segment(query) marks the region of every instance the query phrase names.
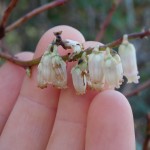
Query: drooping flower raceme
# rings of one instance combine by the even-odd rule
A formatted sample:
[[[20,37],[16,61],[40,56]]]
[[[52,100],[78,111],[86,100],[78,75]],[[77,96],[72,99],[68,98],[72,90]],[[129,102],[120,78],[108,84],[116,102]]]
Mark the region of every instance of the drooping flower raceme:
[[[137,84],[139,79],[136,58],[136,53],[133,44],[128,42],[128,37],[125,35],[123,38],[122,44],[119,47],[119,55],[110,48],[106,48],[106,51],[100,51],[100,48],[98,46],[93,49],[92,52],[87,50],[88,51],[83,51],[83,45],[76,41],[70,40],[69,39],[62,41],[64,43],[61,46],[65,48],[72,48],[73,52],[69,55],[67,60],[70,61],[78,59],[78,63],[73,67],[71,71],[73,84],[75,89],[76,93],[80,95],[85,94],[87,87],[100,91],[104,89],[104,84],[110,88],[119,88],[123,81],[123,75],[127,77],[129,83],[133,82]],[[58,52],[59,40],[56,44],[54,40],[53,43],[48,46],[48,48],[43,55],[40,62],[38,66],[38,72],[37,79],[39,87],[44,88],[49,84],[51,84],[56,87],[62,89],[67,87],[67,77],[66,64],[64,60],[68,57],[61,57]]]
[[[121,83],[122,83],[122,70],[120,64],[120,62],[110,54],[110,48],[107,48],[106,50],[106,54],[104,64],[104,69],[105,81],[107,85],[111,88],[119,88]]]
[[[58,88],[66,88],[67,86],[67,79],[66,64],[63,60],[59,55],[57,50],[57,46],[51,44],[48,49],[44,54],[42,57],[40,62],[38,66],[38,73],[37,77],[38,85],[39,87],[43,88],[47,86],[47,84],[51,84],[57,87]]]
[[[92,52],[88,57],[88,63],[89,79],[91,81],[88,81],[92,83],[90,83],[90,87],[97,90],[101,90],[103,88],[104,84],[104,54],[105,56],[104,52],[100,51],[99,51],[98,47],[95,47]]]
[[[138,81],[140,77],[138,75],[137,63],[136,56],[136,51],[134,45],[128,42],[128,37],[129,36],[125,35],[124,34],[122,43],[119,47],[119,51],[118,51],[121,58],[122,63],[123,67],[123,72],[124,76],[126,76],[128,80],[128,83],[132,83],[132,82],[136,83],[140,82]]]

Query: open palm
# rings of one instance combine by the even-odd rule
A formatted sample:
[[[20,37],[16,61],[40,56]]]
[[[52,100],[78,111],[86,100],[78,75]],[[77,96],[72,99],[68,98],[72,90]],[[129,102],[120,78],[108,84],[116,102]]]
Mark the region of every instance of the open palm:
[[[135,150],[135,143],[133,119],[131,108],[126,98],[120,93],[113,90],[105,90],[100,93],[93,91],[88,91],[86,95],[80,96],[76,95],[72,85],[70,73],[70,69],[73,64],[72,63],[68,64],[68,88],[64,90],[59,90],[50,86],[43,90],[37,87],[36,75],[37,73],[37,67],[33,67],[32,72],[32,77],[30,78],[25,75],[25,70],[13,64],[8,62],[1,67],[0,72],[0,130],[1,134],[0,139],[0,150]],[[65,26],[57,26],[46,32],[39,42],[37,46],[34,58],[41,56],[48,45],[54,38],[53,32],[58,31],[63,31],[62,38],[75,40],[84,43],[85,47],[97,45],[97,42],[85,42],[84,38],[79,31],[71,27]],[[19,58],[26,60],[32,59],[33,53],[25,52],[18,55]],[[60,53],[64,55],[66,51],[60,49]]]

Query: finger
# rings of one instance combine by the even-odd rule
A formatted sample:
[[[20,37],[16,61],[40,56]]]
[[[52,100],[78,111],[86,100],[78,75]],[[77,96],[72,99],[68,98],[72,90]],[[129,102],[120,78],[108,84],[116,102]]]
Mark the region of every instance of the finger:
[[[95,95],[98,92],[92,91],[88,91],[87,94],[82,96],[76,95],[75,91],[72,84],[72,81],[70,73],[73,63],[69,65],[68,72],[69,79],[68,85],[69,83],[69,88],[63,91],[63,89],[61,92],[58,107],[58,109],[55,121],[53,130],[47,148],[47,150],[61,150],[59,149],[66,150],[83,150],[84,148],[85,133],[86,123],[87,114],[88,110],[91,100]],[[85,48],[92,46],[100,45],[100,43],[96,42],[85,42],[84,45]]]
[[[1,95],[0,102],[0,135],[2,131],[5,124],[12,109],[15,103],[17,98],[20,91],[20,90],[25,73],[25,69],[22,68],[16,65],[9,62],[6,62],[0,69],[0,97]],[[31,52],[23,52],[16,55],[19,59],[23,60],[27,60],[32,59],[33,55]]]
[[[88,114],[87,123],[86,140],[86,144],[85,149],[88,150],[96,150],[100,149],[105,150],[135,150],[135,139],[134,132],[133,117],[131,108],[126,98],[120,93],[116,91],[110,90],[106,90],[97,95],[93,100],[90,106]]]
[[[25,77],[21,91],[19,97],[15,106],[9,118],[2,134],[1,140],[0,143],[0,149],[8,149],[31,150],[29,149],[36,150],[44,150],[46,146],[53,126],[53,122],[55,118],[55,113],[56,113],[59,94],[59,90],[50,86],[47,88],[43,90],[37,88],[36,73],[37,75],[36,67],[34,67],[33,70],[32,78]],[[63,31],[62,36],[65,38],[75,39],[81,41],[84,39],[82,35],[76,29],[66,26],[58,26],[51,29],[47,32],[44,35],[41,39],[36,49],[35,57],[37,57],[41,55],[47,47],[50,42],[52,42],[52,41],[54,37],[53,32],[62,30]]]

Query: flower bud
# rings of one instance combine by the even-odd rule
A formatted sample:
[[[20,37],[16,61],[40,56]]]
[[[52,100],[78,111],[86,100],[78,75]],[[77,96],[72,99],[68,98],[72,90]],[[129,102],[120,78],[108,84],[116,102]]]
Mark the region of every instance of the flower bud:
[[[119,50],[118,51],[121,58],[122,64],[123,66],[124,76],[126,76],[128,80],[128,83],[132,83],[132,82],[136,83],[140,82],[138,81],[140,77],[138,75],[137,63],[136,56],[136,51],[134,45],[128,42],[128,38],[126,34],[125,36],[124,34],[122,43],[119,47]]]
[[[79,54],[82,50],[83,47],[82,44],[79,43],[79,42],[72,40],[70,40],[68,39],[64,41],[65,46],[68,47],[72,48],[73,50],[73,54]]]
[[[68,39],[64,40],[64,43],[66,47],[70,47],[78,45],[80,45],[80,43],[76,41]]]

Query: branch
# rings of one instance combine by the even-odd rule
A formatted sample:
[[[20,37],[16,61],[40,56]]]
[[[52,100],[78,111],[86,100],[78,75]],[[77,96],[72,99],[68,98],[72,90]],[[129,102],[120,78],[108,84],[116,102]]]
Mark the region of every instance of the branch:
[[[124,95],[127,97],[129,97],[137,95],[143,90],[149,87],[150,87],[150,80],[149,80],[145,82],[137,88],[131,92],[127,94]]]
[[[7,60],[12,62],[23,67],[30,67],[36,65],[40,62],[41,57],[39,57],[39,58],[28,61],[25,61],[19,60],[15,57],[9,56],[11,55],[7,55],[4,53],[0,52],[0,57]],[[65,61],[70,61],[68,62],[74,61],[81,57],[82,53],[86,51],[87,54],[90,54],[92,52],[93,48],[90,47],[88,48],[76,55],[73,58],[69,59],[71,58],[67,55],[66,55],[62,57]],[[148,30],[143,32],[130,34],[129,33],[128,38],[129,40],[133,39],[142,38],[149,36],[150,36],[150,30]],[[119,46],[121,43],[123,38],[119,38],[119,39],[111,43],[105,44],[107,45],[99,46],[99,50],[102,51],[106,49],[108,47],[113,48]],[[63,40],[61,41],[59,41],[59,46],[60,44],[63,48],[64,47],[64,43]],[[59,38],[58,40],[60,40]],[[56,41],[57,43],[57,40]]]
[[[18,1],[19,0],[11,0],[11,1],[8,6],[4,13],[4,14],[0,23],[0,39],[2,39],[5,35],[5,26],[10,15],[13,9],[16,5]]]
[[[149,150],[150,148],[149,144],[150,142],[150,114],[148,114],[147,117],[147,124],[146,135],[144,143],[143,150]]]
[[[1,21],[0,26],[5,27],[5,26],[10,15],[12,11],[16,5],[18,1],[19,0],[11,0],[11,1],[8,6],[4,13],[4,14]]]
[[[146,37],[150,36],[150,29],[148,30],[147,30],[143,32],[136,33],[128,34],[128,39],[131,40],[140,38],[141,39],[145,37]],[[119,46],[121,43],[123,39],[123,38],[124,37],[120,38],[117,40],[111,43],[106,44],[105,46],[101,46],[102,48],[103,49],[107,47],[113,48]]]
[[[10,55],[3,52],[0,52],[0,58],[11,62],[24,68],[32,67],[33,66],[39,63],[41,58],[40,56],[39,58],[28,61],[23,61],[18,59],[17,57],[13,56]]]
[[[13,23],[7,27],[6,26],[5,32],[9,32],[21,25],[25,22],[26,22],[30,19],[36,15],[41,14],[39,13],[43,13],[42,12],[55,7],[63,4],[69,0],[54,0],[54,1],[39,7],[40,8],[37,8],[28,13]]]
[[[97,35],[96,37],[96,41],[101,41],[102,38],[108,26],[109,25],[113,15],[116,10],[118,6],[122,0],[117,0],[111,5],[113,6],[109,9],[108,14],[105,19],[100,28],[100,30]]]

